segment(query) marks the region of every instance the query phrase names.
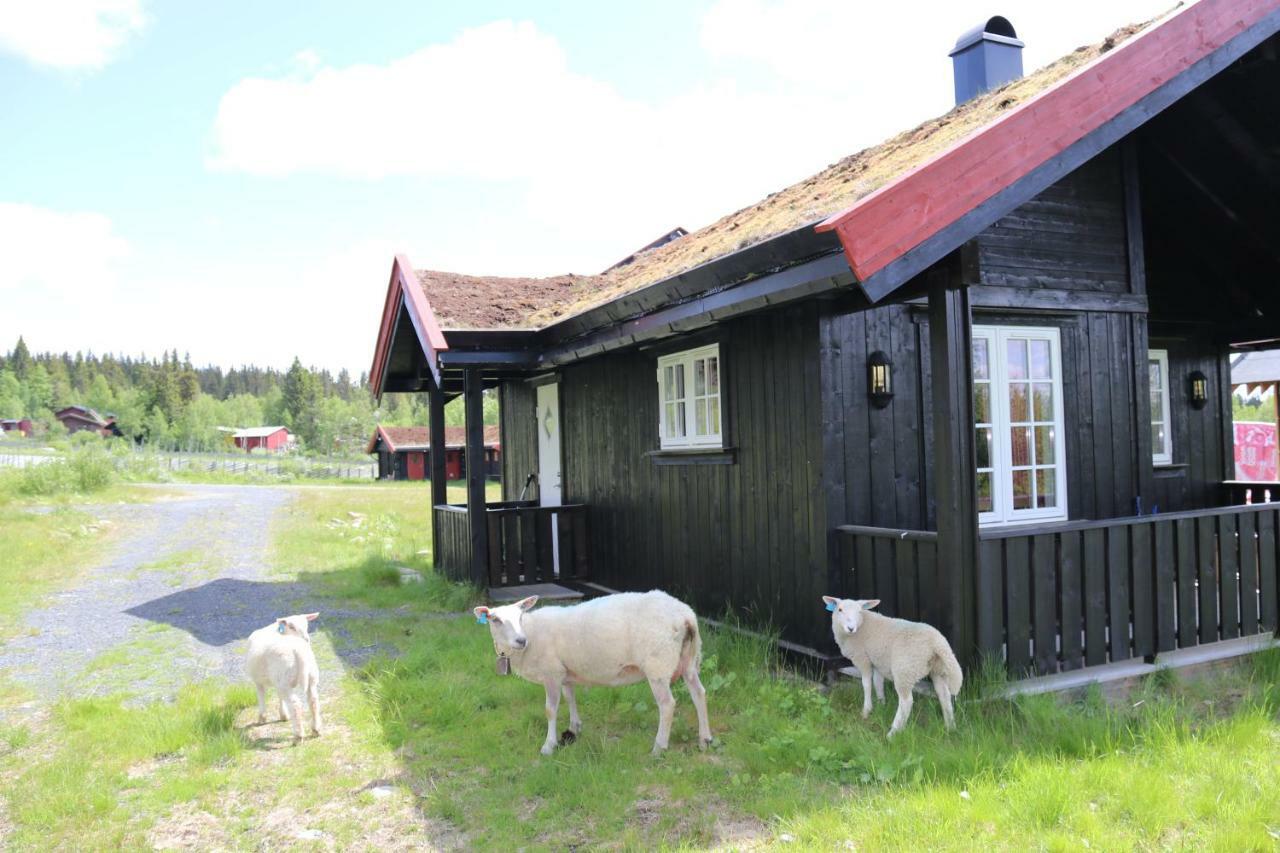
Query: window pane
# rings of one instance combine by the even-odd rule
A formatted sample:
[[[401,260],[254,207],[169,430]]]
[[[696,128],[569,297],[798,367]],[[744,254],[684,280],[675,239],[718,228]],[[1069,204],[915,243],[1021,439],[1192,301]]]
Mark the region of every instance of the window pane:
[[[1149,360],[1149,383],[1153,391],[1160,388],[1162,384],[1161,377],[1161,362],[1155,359]]]
[[[1036,508],[1052,508],[1058,506],[1055,484],[1055,473],[1053,469],[1037,469],[1035,478],[1036,494]]]
[[[976,429],[975,446],[977,468],[982,469],[991,468],[992,450],[992,438],[993,430],[989,426]]]
[[[676,404],[675,426],[676,430],[675,435],[678,437],[684,437],[686,434],[686,405],[683,401]]]
[[[1031,483],[1031,471],[1027,470],[1012,471],[1013,499],[1013,506],[1015,510],[1032,508]]]
[[[1030,427],[1012,427],[1010,431],[1010,436],[1013,466],[1031,465],[1030,451],[1031,431]]]
[[[992,475],[989,473],[979,473],[977,476],[977,497],[978,511],[981,513],[992,512],[994,508],[992,481]]]
[[[705,399],[698,399],[695,403],[695,436],[703,436],[707,435],[707,408]]]
[[[1054,427],[1050,426],[1035,427],[1035,464],[1042,464],[1055,462],[1054,447]]]
[[[1163,414],[1163,400],[1160,388],[1157,386],[1152,386],[1150,393],[1150,404],[1152,417],[1157,420],[1162,418]]]
[[[1009,379],[1024,379],[1028,378],[1027,357],[1027,341],[1023,339],[1009,339],[1007,343],[1007,366]]]
[[[1046,340],[1029,340],[1030,355],[1031,379],[1052,379],[1052,365],[1050,349],[1050,343]]]
[[[989,383],[977,383],[974,388],[974,396],[975,418],[975,423],[991,423],[991,408],[990,410],[991,387]]]
[[[1165,438],[1165,429],[1163,424],[1157,423],[1153,423],[1151,429],[1152,450],[1153,454],[1162,454],[1166,453]]]
[[[718,357],[714,357],[707,358],[708,368],[708,383],[709,393],[716,394],[719,390]]]
[[[1009,394],[1009,406],[1010,422],[1027,422],[1031,420],[1029,406],[1029,385],[1025,383],[1012,383],[1008,386]]]
[[[681,400],[686,396],[685,391],[685,364],[678,364],[674,366],[675,368],[675,379],[676,397]]]
[[[972,340],[973,358],[973,374],[975,379],[985,380],[990,378],[988,343],[986,338],[976,338]]]
[[[706,363],[705,359],[699,359],[694,361],[694,391],[695,395],[701,396],[706,394]]]
[[[663,388],[665,401],[674,399],[674,388],[673,367],[669,365],[664,368],[664,377]]]
[[[721,435],[719,397],[713,397],[709,399],[710,423],[710,435]]]
[[[1049,383],[1034,383],[1033,387],[1034,403],[1034,416],[1036,421],[1051,421],[1054,417],[1053,394],[1053,385]]]
[[[669,438],[678,436],[677,428],[676,407],[674,403],[667,403],[665,406],[665,436]]]

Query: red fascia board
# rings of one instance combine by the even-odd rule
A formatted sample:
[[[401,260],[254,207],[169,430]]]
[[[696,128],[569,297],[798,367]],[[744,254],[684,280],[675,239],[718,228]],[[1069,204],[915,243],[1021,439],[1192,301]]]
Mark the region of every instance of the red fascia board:
[[[1280,0],[1200,0],[1101,56],[975,133],[816,226],[818,231],[836,230],[854,275],[862,282],[1083,138],[1277,10]]]
[[[370,373],[370,381],[376,397],[381,397],[395,327],[399,311],[402,307],[407,311],[429,366],[435,386],[440,387],[438,354],[449,349],[440,324],[418,282],[412,266],[405,255],[397,254],[394,259]]]

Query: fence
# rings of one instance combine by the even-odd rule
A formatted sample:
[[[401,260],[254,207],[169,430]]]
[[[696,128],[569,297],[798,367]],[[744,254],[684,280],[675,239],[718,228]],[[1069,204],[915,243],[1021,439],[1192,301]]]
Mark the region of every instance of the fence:
[[[835,593],[841,597],[863,599],[879,598],[882,603],[876,608],[887,615],[941,624],[940,602],[931,592],[937,589],[937,532],[848,525],[838,526],[839,562],[842,573]]]
[[[142,469],[153,468],[158,471],[196,471],[237,475],[255,475],[265,477],[287,477],[349,479],[377,479],[377,464],[370,462],[332,461],[297,457],[267,458],[254,458],[243,455],[194,454],[168,453],[139,450],[126,453],[114,454],[110,457],[118,469]],[[0,467],[28,467],[64,458],[62,454],[0,453]]]
[[[587,578],[590,571],[587,528],[587,507],[581,503],[546,508],[529,502],[501,502],[488,504],[486,514],[489,560],[484,584],[493,587]],[[471,582],[472,545],[468,511],[464,505],[437,505],[434,509],[439,537],[437,566],[451,580]],[[557,573],[555,557],[558,551],[559,569]]]

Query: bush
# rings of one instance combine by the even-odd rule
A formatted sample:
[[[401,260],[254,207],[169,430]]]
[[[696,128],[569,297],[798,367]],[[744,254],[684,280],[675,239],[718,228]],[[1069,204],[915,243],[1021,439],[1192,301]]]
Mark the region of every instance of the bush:
[[[65,457],[23,468],[10,475],[16,494],[31,497],[47,497],[63,494],[90,494],[103,490],[116,480],[115,466],[106,449],[99,444],[82,446],[72,451]]]

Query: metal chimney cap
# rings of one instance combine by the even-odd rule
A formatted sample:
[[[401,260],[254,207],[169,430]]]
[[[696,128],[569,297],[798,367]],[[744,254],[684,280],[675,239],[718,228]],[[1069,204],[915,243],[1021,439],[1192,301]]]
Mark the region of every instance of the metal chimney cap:
[[[980,41],[985,40],[1020,48],[1024,47],[1024,43],[1018,39],[1015,29],[1006,17],[996,15],[990,18],[983,24],[976,26],[962,34],[958,39],[952,51],[947,55],[952,56]]]

